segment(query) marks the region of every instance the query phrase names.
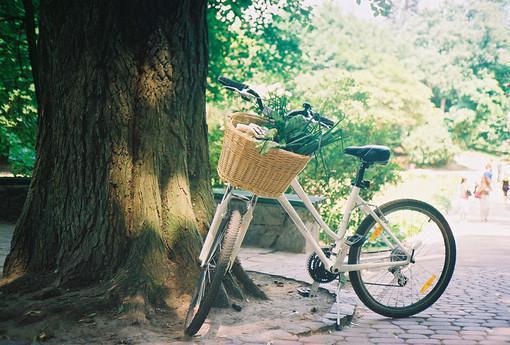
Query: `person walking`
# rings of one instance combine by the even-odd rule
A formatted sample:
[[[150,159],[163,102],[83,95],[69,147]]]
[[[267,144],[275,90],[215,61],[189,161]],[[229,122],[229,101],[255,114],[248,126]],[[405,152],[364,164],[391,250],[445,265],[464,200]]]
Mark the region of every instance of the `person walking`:
[[[459,189],[459,198],[458,202],[459,212],[459,220],[463,221],[466,220],[468,211],[469,203],[469,197],[471,196],[471,192],[468,187],[467,185],[467,181],[465,177],[461,177],[461,179]]]
[[[480,200],[480,214],[482,222],[488,222],[488,217],[490,206],[489,195],[492,190],[491,183],[492,173],[486,166],[486,170],[483,174],[479,184],[476,191],[477,196]]]
[[[507,201],[508,203],[508,192],[510,188],[510,182],[508,177],[506,175],[502,180],[502,189],[504,197],[505,204]]]

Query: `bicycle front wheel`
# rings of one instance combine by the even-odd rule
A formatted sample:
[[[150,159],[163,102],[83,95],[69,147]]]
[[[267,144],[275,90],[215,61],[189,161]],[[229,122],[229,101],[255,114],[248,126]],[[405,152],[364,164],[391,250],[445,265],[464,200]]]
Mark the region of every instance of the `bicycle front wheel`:
[[[185,322],[185,333],[191,336],[195,334],[199,331],[207,316],[213,304],[224,278],[228,271],[228,266],[240,228],[242,217],[239,210],[235,210],[231,213],[227,228],[220,228],[212,245],[210,258],[207,263],[203,268],[197,281],[195,289],[187,314]]]
[[[385,222],[405,250],[394,240],[372,216],[367,216],[360,225],[356,233],[365,239],[361,245],[351,247],[348,259],[349,264],[363,264],[395,262],[396,266],[366,269],[348,273],[354,290],[360,299],[369,309],[384,316],[397,318],[410,316],[420,312],[431,306],[442,294],[448,285],[453,273],[456,259],[456,248],[454,238],[448,223],[439,211],[429,204],[416,200],[402,199],[386,203],[377,210],[376,214]],[[409,259],[410,263],[403,265],[398,264]]]

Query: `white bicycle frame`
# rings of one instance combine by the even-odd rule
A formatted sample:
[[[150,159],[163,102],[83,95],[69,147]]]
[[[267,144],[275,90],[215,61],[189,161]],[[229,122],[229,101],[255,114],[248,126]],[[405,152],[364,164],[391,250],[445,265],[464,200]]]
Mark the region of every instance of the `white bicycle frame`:
[[[360,187],[353,186],[345,207],[341,223],[336,232],[331,230],[321,217],[309,198],[295,177],[290,186],[302,201],[322,230],[336,242],[330,259],[324,254],[317,239],[311,233],[287,198],[283,194],[276,198],[293,221],[304,238],[311,246],[328,271],[336,273],[378,268],[405,266],[411,262],[414,249],[410,250],[404,246],[391,230],[384,217],[380,217],[368,203],[359,196]],[[407,259],[401,261],[373,262],[388,256],[371,256],[367,262],[355,264],[344,263],[349,247],[346,236],[347,228],[352,211],[358,206],[365,215],[371,215],[376,222],[382,227],[383,231],[379,236],[392,250],[397,247],[405,253]],[[234,196],[230,184],[226,190],[222,200],[217,206],[215,214],[201,251],[199,258],[202,268],[209,263],[212,246],[222,220],[227,212],[229,203]],[[246,211],[243,216],[239,232],[230,262],[230,268],[238,254],[243,240],[253,217],[253,212],[258,197],[254,195],[250,200]]]

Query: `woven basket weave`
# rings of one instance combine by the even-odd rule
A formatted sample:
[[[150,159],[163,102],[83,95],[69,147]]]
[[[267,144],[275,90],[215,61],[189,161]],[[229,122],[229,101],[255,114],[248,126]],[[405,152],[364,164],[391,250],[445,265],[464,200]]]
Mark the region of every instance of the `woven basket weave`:
[[[267,197],[278,197],[287,189],[293,179],[307,164],[311,157],[302,155],[279,149],[272,149],[266,154],[262,155],[256,146],[257,141],[247,134],[240,131],[234,127],[239,123],[245,124],[254,123],[263,125],[265,121],[261,117],[245,113],[234,113],[227,122],[221,154],[217,171],[222,180],[231,184],[235,187],[250,191],[257,195]]]

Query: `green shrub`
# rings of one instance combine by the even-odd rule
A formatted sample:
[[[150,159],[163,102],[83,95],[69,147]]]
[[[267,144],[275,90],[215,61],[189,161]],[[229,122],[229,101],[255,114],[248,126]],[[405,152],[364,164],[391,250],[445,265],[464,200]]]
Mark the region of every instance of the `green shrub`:
[[[224,134],[224,126],[218,123],[217,123],[209,127],[208,135],[209,145],[209,150],[211,170],[212,186],[216,188],[217,187],[222,187],[223,185],[218,175],[217,170],[218,162],[220,157]]]
[[[452,158],[456,150],[449,133],[444,125],[440,122],[434,122],[416,128],[403,140],[402,145],[409,156],[410,161],[420,166],[432,165],[437,166],[447,164]]]
[[[8,160],[10,171],[16,176],[18,175],[27,176],[31,175],[35,160],[35,143],[37,123],[37,115],[33,85],[22,90],[17,89],[11,90],[0,89],[0,158]]]
[[[11,172],[16,176],[31,176],[35,161],[35,149],[31,146],[27,145],[27,142],[23,143],[18,136],[13,133],[10,133],[9,138],[9,155],[8,159]]]
[[[301,175],[300,180],[306,192],[312,195],[323,196],[325,199],[320,207],[320,213],[331,227],[337,227],[341,222],[346,200],[351,190],[351,182],[355,177],[360,164],[359,159],[343,154],[343,144],[334,144],[325,150],[323,156],[311,161]],[[361,191],[361,196],[368,201],[386,184],[395,182],[400,178],[398,173],[400,169],[396,163],[391,162],[386,165],[376,165],[367,170],[365,179],[371,182],[370,188]],[[380,144],[387,144],[391,139],[390,134],[386,140],[369,135],[374,129],[374,122],[364,121],[360,123],[347,122],[345,130],[348,140],[345,144],[353,145]],[[351,229],[355,229],[363,218],[363,214],[353,214],[349,225]],[[390,133],[384,130],[379,133]]]

